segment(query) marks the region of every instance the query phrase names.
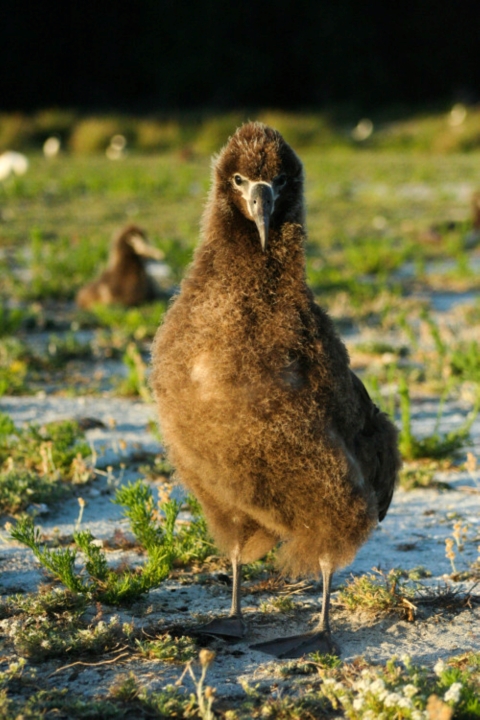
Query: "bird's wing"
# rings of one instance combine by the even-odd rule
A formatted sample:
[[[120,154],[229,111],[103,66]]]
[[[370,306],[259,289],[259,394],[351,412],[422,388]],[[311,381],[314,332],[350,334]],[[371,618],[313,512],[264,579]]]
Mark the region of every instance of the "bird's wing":
[[[327,314],[316,304],[310,290],[311,309],[315,322],[317,335],[322,341],[326,340],[330,348],[335,352],[339,367],[345,367],[346,373],[344,379],[349,387],[347,394],[353,393],[351,405],[349,411],[357,429],[353,442],[355,455],[361,467],[364,479],[373,488],[377,498],[379,519],[383,520],[391,502],[401,463],[398,448],[396,428],[386,415],[374,404],[362,382],[348,367],[349,360],[346,349],[337,336],[333,325]]]
[[[365,387],[359,378],[351,371],[353,388],[359,402],[360,410],[361,426],[355,438],[355,449],[362,466],[366,479],[372,486],[377,496],[379,513],[379,521],[383,520],[391,503],[400,465],[400,458],[397,443],[397,430],[388,418],[372,401]]]

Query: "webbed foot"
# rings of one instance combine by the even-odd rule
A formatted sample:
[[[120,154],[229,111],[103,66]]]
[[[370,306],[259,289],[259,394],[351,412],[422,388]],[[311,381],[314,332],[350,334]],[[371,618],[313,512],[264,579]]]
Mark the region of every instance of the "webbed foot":
[[[323,654],[340,655],[339,649],[328,631],[317,631],[315,632],[274,639],[269,641],[254,644],[249,648],[256,650],[272,655],[280,659],[287,658],[299,658],[307,654],[314,652],[318,652]]]
[[[244,637],[246,633],[246,628],[245,624],[241,618],[236,616],[229,617],[215,619],[210,622],[195,628],[195,633],[217,636],[227,638],[236,638],[240,639]]]

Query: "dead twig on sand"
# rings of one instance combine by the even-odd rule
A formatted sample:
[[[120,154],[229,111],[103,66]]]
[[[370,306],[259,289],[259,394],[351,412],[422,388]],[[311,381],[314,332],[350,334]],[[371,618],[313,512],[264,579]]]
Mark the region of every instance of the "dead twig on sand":
[[[97,662],[93,663],[89,663],[82,661],[77,661],[73,663],[58,668],[48,676],[49,678],[58,673],[70,668],[81,665],[87,667],[95,667],[105,665],[112,664],[118,661],[119,659],[130,655],[130,651],[126,651],[128,652],[123,652],[111,659]]]

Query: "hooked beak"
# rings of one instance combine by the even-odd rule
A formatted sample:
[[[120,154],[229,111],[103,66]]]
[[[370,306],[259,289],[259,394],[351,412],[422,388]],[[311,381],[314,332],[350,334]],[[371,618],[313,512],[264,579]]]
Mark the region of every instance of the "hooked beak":
[[[247,203],[250,214],[256,225],[260,236],[262,251],[265,252],[267,244],[270,220],[274,207],[274,196],[272,187],[268,184],[264,182],[259,182],[252,185]]]

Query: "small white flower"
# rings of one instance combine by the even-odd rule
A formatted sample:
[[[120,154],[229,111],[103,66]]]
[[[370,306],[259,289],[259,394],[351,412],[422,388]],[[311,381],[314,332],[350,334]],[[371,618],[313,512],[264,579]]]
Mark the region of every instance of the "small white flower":
[[[361,691],[365,691],[370,689],[371,682],[369,679],[365,678],[361,678],[355,682],[353,686],[355,690]]]
[[[378,678],[373,682],[372,682],[369,688],[370,691],[376,694],[378,694],[385,690],[385,685],[384,681],[380,678]]]
[[[440,677],[441,673],[445,670],[445,664],[443,660],[439,659],[434,666],[433,670],[438,677]]]
[[[405,697],[401,697],[398,703],[398,707],[400,708],[409,709],[413,708],[413,704],[411,700]]]
[[[361,710],[364,705],[364,698],[362,696],[355,698],[355,700],[353,702],[353,708],[358,711]]]
[[[397,706],[402,698],[401,697],[398,693],[391,693],[386,696],[386,697],[384,701],[385,706],[388,707],[393,707]]]
[[[411,720],[423,720],[428,717],[426,714],[421,711],[417,710],[414,710],[411,715]]]
[[[460,699],[460,693],[462,688],[462,684],[458,682],[452,684],[445,694],[444,697],[444,701],[447,702],[451,701],[454,703],[458,703]]]
[[[415,685],[411,684],[408,684],[403,687],[403,693],[405,697],[410,698],[411,698],[418,693],[418,689]]]

